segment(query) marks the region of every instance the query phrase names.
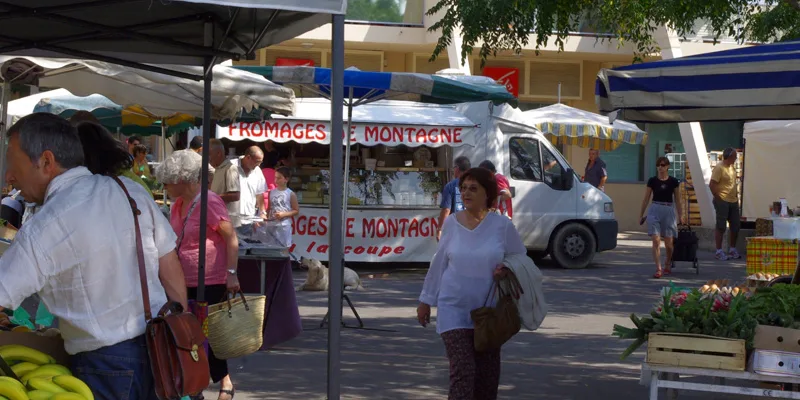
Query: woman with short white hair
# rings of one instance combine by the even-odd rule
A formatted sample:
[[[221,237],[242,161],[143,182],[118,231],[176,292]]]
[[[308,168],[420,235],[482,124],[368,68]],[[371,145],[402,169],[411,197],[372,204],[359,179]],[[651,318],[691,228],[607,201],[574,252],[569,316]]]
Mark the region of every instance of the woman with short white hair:
[[[190,150],[180,150],[172,153],[156,170],[156,178],[163,184],[168,195],[173,201],[170,214],[170,224],[178,236],[176,249],[182,265],[186,279],[188,298],[197,300],[197,290],[199,256],[200,212],[195,208],[199,203],[202,160],[200,155]],[[228,292],[238,292],[240,287],[237,275],[238,253],[238,240],[229,218],[225,203],[217,194],[208,190],[205,284],[205,297],[210,305],[223,301]],[[228,371],[227,361],[215,358],[212,347],[209,352],[209,362],[212,380],[216,383],[221,381],[219,400],[229,400],[233,398],[234,390]]]

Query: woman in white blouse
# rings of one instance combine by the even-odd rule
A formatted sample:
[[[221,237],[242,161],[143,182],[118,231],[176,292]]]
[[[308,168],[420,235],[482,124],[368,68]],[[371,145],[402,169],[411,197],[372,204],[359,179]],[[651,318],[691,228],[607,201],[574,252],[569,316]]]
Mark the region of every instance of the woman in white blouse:
[[[450,364],[449,400],[491,400],[497,398],[500,373],[500,350],[476,352],[474,348],[474,325],[469,312],[483,306],[495,279],[509,272],[501,264],[507,254],[524,254],[526,250],[519,235],[510,219],[489,211],[497,196],[497,184],[490,171],[480,168],[472,168],[460,177],[459,186],[465,210],[449,216],[443,224],[441,239],[424,282],[417,310],[418,322],[424,327],[430,322],[431,306],[437,306],[437,332],[442,337]],[[497,299],[491,299],[492,306]]]

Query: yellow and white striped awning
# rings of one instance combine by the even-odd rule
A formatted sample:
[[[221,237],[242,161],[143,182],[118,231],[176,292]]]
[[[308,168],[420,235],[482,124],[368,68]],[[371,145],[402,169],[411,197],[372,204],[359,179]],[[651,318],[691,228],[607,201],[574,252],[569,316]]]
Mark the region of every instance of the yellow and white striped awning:
[[[617,148],[623,143],[642,145],[647,144],[647,134],[632,123],[617,120],[613,125],[608,122],[608,118],[603,116],[560,104],[545,107],[524,112],[526,124],[535,127],[547,136],[553,144],[575,145],[586,148],[595,148],[606,151],[611,151]]]

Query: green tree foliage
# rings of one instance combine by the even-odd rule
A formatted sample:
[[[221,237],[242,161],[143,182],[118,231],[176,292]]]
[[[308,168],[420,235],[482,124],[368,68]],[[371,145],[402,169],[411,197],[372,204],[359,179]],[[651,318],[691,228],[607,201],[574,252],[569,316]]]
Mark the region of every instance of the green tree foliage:
[[[383,22],[402,23],[404,16],[399,4],[398,0],[349,0],[346,18],[351,20],[366,21]]]
[[[553,36],[560,51],[570,33],[577,31],[580,25],[590,21],[594,32],[609,32],[611,38],[618,39],[620,45],[631,43],[635,49],[635,61],[639,61],[644,57],[658,52],[659,48],[653,36],[658,26],[667,26],[682,36],[692,35],[696,21],[707,21],[716,41],[722,35],[734,37],[739,42],[770,42],[800,37],[800,0],[441,0],[427,12],[429,16],[443,11],[443,18],[431,27],[430,31],[438,31],[441,35],[433,54],[434,60],[451,42],[457,28],[462,30],[462,57],[466,58],[479,44],[482,63],[490,56],[496,55],[499,50],[519,51],[533,40],[537,53]]]

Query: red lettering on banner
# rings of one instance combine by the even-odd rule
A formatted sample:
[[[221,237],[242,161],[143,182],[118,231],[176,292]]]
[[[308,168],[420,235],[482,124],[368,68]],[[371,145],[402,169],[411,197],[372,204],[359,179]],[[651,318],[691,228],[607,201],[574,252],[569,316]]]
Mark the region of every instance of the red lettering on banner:
[[[240,136],[245,136],[250,137],[250,123],[245,122],[241,122],[239,126],[240,132]]]
[[[291,126],[289,123],[285,123],[281,126],[280,133],[280,137],[284,139],[290,139],[292,134],[292,131]]]
[[[351,238],[355,237],[355,235],[352,231],[352,230],[354,226],[355,218],[347,218],[346,223],[345,237]]]
[[[264,130],[264,126],[260,123],[252,123],[251,128],[252,136],[257,137],[263,136],[267,136],[267,134]]]
[[[369,255],[376,255],[380,258],[389,255],[402,255],[405,250],[405,246],[398,246],[394,247],[390,246],[383,246],[379,248],[378,246],[367,246],[369,247],[359,246],[354,247],[348,245],[343,248],[344,255],[352,253],[360,255],[365,253]],[[327,254],[329,250],[329,246],[325,244],[318,244],[317,242],[311,241],[306,250],[307,253],[315,254]],[[290,251],[294,251],[296,245],[292,245]]]
[[[293,219],[293,234],[305,236],[323,236],[327,235],[327,217],[323,216],[311,216],[309,217],[301,215]]]
[[[362,219],[362,227],[361,238],[367,238],[424,237],[432,237],[434,233],[438,230],[438,222],[436,218],[431,217],[429,218],[415,219],[401,218],[366,218]]]
[[[378,136],[379,130],[377,127],[371,126],[366,126],[364,127],[365,137],[365,141],[368,143],[377,142],[378,140]]]
[[[276,122],[263,122],[263,123],[265,127],[265,137],[273,136],[272,137],[278,136],[275,134],[277,133],[279,124]]]
[[[324,124],[320,124],[316,126],[316,131],[317,133],[316,138],[321,141],[325,141],[327,136],[326,133],[326,127]]]
[[[462,131],[462,128],[456,128],[453,130],[453,134],[452,143],[462,143],[461,135]]]

